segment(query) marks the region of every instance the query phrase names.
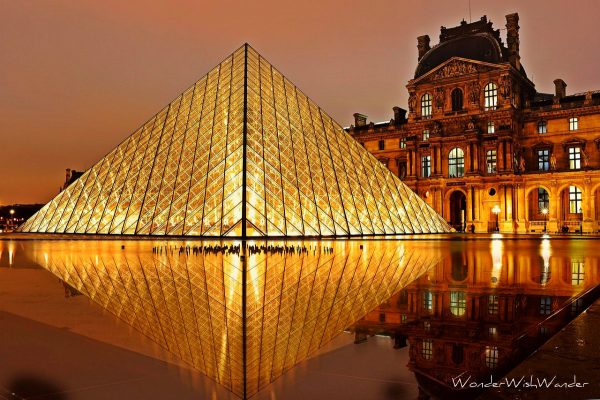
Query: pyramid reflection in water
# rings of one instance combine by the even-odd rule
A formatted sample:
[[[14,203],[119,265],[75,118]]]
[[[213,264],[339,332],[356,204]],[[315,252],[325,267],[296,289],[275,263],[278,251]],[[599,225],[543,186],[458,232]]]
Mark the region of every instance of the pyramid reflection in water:
[[[305,246],[307,252],[250,254],[247,250],[240,250],[240,254],[212,254],[178,250],[186,243],[178,241],[155,243],[143,241],[55,241],[51,242],[35,242],[32,258],[57,276],[191,365],[244,399],[252,396],[286,371],[313,353],[335,336],[418,277],[439,260],[439,255],[416,242],[354,241],[278,243],[290,246]],[[249,245],[279,245],[276,243],[260,242]],[[229,245],[239,246],[241,242],[230,242]],[[163,252],[153,251],[158,245]]]
[[[337,236],[448,232],[450,228],[442,218],[285,77],[248,45],[244,45],[164,108],[26,222],[20,229],[25,232],[61,233],[241,237]]]

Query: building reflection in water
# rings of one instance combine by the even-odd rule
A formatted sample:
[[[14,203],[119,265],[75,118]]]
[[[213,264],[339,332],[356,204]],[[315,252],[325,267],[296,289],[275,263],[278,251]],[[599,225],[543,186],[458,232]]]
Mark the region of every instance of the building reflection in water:
[[[426,242],[380,241],[248,242],[248,247],[240,247],[241,242],[123,241],[34,241],[28,247],[31,258],[57,276],[75,290],[87,296],[240,397],[250,397],[296,364],[305,359],[368,312],[425,273],[441,260],[441,252]]]
[[[366,339],[369,334],[387,334],[395,337],[395,348],[409,346],[410,360],[408,366],[415,374],[419,384],[420,398],[475,398],[480,392],[454,389],[453,379],[461,374],[472,377],[471,381],[486,382],[503,376],[583,310],[598,294],[598,252],[589,240],[583,245],[576,241],[522,240],[518,241],[466,241],[450,246],[448,256],[434,268],[372,311],[355,325],[357,343]],[[560,246],[560,252],[553,254],[553,246]]]

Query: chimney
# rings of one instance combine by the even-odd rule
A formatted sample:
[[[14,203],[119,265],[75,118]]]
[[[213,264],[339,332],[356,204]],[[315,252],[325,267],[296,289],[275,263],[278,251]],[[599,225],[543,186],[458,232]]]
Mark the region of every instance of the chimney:
[[[420,60],[424,56],[426,52],[430,50],[430,38],[428,35],[425,35],[417,37],[418,45],[417,44],[418,52],[418,60]]]
[[[518,26],[519,18],[518,13],[515,13],[506,15],[507,42],[509,63],[518,70],[520,70],[519,40],[519,24]]]
[[[354,113],[353,116],[354,116],[355,124],[356,127],[365,126],[366,126],[367,122],[367,116],[359,113]]]
[[[405,121],[406,120],[406,116],[407,110],[401,108],[396,106],[397,107],[393,107],[394,116],[394,120],[395,124],[399,124]]]
[[[559,99],[561,99],[566,96],[566,90],[567,84],[561,79],[556,79],[554,80],[555,90],[555,96]]]

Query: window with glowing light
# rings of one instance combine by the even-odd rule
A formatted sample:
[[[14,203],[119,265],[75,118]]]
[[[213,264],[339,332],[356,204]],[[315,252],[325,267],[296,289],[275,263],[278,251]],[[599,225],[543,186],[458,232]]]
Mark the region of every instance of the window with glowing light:
[[[488,368],[493,369],[497,367],[498,363],[498,347],[496,346],[486,346],[485,353],[485,363]]]
[[[433,350],[433,341],[430,339],[424,339],[422,342],[421,353],[422,357],[426,360],[430,360],[432,358]]]
[[[484,106],[485,110],[495,110],[497,106],[498,96],[498,91],[497,86],[494,82],[489,82],[484,88]]]
[[[497,163],[497,150],[495,149],[491,149],[486,152],[486,169],[488,174],[494,174],[496,173]]]
[[[547,122],[543,120],[541,121],[539,121],[537,127],[538,134],[543,134],[547,133]]]
[[[421,116],[424,118],[430,118],[432,114],[432,98],[430,94],[426,92],[421,98]]]
[[[579,260],[575,260],[571,261],[571,281],[574,286],[582,285],[584,281],[584,262]]]
[[[488,314],[492,315],[496,315],[498,314],[499,304],[499,300],[497,295],[489,295],[488,298]]]
[[[549,207],[549,193],[543,188],[538,188],[537,192],[538,196],[538,212],[542,214],[542,210],[550,208]]]
[[[433,295],[431,291],[425,291],[427,292],[423,292],[423,308],[428,311],[432,311],[433,309]]]
[[[465,292],[457,291],[450,291],[450,309],[451,313],[455,316],[463,316],[466,311],[466,296]]]
[[[569,169],[574,170],[581,169],[581,148],[577,146],[573,146],[575,147],[569,147],[568,151],[569,159]]]
[[[578,118],[576,117],[571,117],[573,118],[569,118],[569,130],[572,131],[578,130]]]
[[[582,197],[582,193],[580,189],[576,186],[569,186],[569,212],[573,214],[581,213]]]
[[[538,162],[538,170],[541,171],[548,171],[550,168],[550,153],[549,149],[539,149],[541,150],[537,150]]]
[[[427,178],[430,176],[431,168],[431,156],[427,155],[428,156],[422,156],[421,159],[421,165],[422,177]]]
[[[464,151],[460,148],[453,148],[449,154],[449,177],[451,178],[460,177],[464,176]]]

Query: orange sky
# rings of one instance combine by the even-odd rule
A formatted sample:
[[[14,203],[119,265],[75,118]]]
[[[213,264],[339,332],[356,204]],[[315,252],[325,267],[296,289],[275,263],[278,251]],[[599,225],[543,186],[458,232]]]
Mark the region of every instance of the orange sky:
[[[416,68],[416,36],[429,33],[433,45],[438,42],[439,26],[456,26],[462,18],[468,19],[468,1],[429,0],[313,1],[254,0],[250,1],[190,1],[93,0],[11,1],[4,0],[0,14],[0,204],[46,202],[55,195],[64,178],[64,168],[87,169],[140,125],[244,42],[248,42],[342,125],[351,124],[353,112],[365,113],[374,121],[390,120],[395,104],[406,108],[406,84]],[[553,79],[560,77],[568,83],[567,93],[600,89],[600,54],[597,50],[600,33],[594,26],[600,13],[600,3],[596,0],[493,1],[471,0],[473,21],[485,14],[500,28],[504,28],[504,15],[515,11],[520,13],[522,63],[540,91],[553,92]]]

